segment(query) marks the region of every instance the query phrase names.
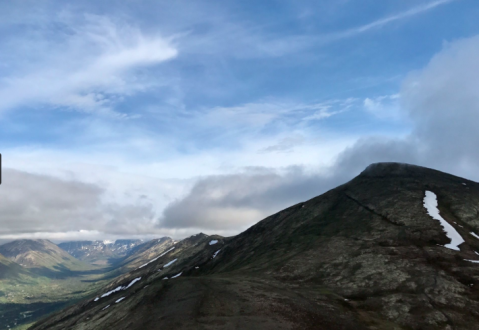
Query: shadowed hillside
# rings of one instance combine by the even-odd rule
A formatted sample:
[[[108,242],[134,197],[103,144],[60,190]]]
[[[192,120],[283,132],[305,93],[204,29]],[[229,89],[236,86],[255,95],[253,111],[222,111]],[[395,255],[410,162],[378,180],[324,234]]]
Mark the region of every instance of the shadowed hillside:
[[[405,164],[381,163],[372,165],[351,181],[311,200],[292,206],[261,221],[239,235],[229,238],[201,235],[181,241],[143,267],[121,276],[93,296],[38,323],[33,329],[159,329],[163,328],[192,329],[476,329],[479,319],[479,184],[435,170]]]
[[[31,275],[28,271],[19,265],[14,262],[11,261],[0,254],[0,280],[9,278],[13,278],[17,277],[21,274],[26,274]]]

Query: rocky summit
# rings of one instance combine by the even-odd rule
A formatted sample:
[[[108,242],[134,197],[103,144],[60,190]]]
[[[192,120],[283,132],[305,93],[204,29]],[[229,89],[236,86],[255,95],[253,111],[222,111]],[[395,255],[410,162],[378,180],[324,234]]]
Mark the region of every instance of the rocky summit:
[[[356,178],[322,195],[290,207],[263,220],[237,236],[228,238],[200,234],[174,244],[167,244],[148,262],[117,278],[90,297],[37,323],[30,329],[80,329],[84,330],[115,329],[143,330],[148,329],[356,329],[443,329],[454,330],[479,328],[479,184],[468,180],[434,170],[406,164],[380,163],[370,165]]]

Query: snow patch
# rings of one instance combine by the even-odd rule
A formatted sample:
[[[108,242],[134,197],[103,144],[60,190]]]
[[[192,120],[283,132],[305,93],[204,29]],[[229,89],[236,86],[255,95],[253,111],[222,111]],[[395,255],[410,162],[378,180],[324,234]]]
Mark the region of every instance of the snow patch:
[[[129,285],[124,287],[122,286],[120,286],[116,288],[115,289],[101,295],[101,297],[98,297],[94,299],[95,303],[97,301],[101,298],[107,297],[113,293],[117,292],[121,290],[125,290],[129,288],[133,285],[140,280],[141,280],[141,277],[137,278],[135,278],[135,279],[131,281]]]
[[[159,256],[160,257],[164,256],[165,254],[173,250],[174,249],[176,248],[174,247],[172,247],[172,248],[166,251]]]
[[[440,221],[441,225],[445,231],[446,235],[452,242],[443,246],[450,249],[459,251],[458,245],[463,244],[464,240],[458,232],[445,220],[442,217],[439,213],[438,206],[437,198],[436,194],[430,191],[426,191],[424,199],[424,206],[431,217],[436,220]]]
[[[118,303],[125,299],[125,297],[123,297],[119,298],[119,299],[114,302],[117,303]]]
[[[165,277],[161,280],[168,280],[168,277]]]
[[[466,186],[467,184],[466,183],[462,183],[462,185]]]
[[[176,262],[178,259],[175,259],[169,262],[163,266],[164,268],[169,266]]]
[[[479,239],[479,236],[473,232],[470,232],[471,235]]]
[[[217,255],[221,250],[222,249],[218,250],[214,253],[213,257],[214,259]]]
[[[129,288],[133,285],[138,281],[141,280],[141,277],[137,277],[139,278],[135,278],[131,283],[130,281],[130,284],[126,287],[122,289],[125,290]]]
[[[172,247],[172,248],[166,251],[157,257],[140,266],[140,267],[136,269],[138,269],[142,268],[155,261],[166,254],[167,253],[173,250],[174,249],[176,248],[174,247]]]
[[[477,260],[473,260],[465,259],[463,260],[468,261],[474,263],[479,263],[479,261]]]
[[[102,309],[102,311],[105,310],[111,306],[109,305],[108,305]]]
[[[178,273],[178,274],[171,277],[173,280],[173,278],[177,278],[177,277],[181,276],[182,272]]]
[[[119,291],[123,289],[122,288],[124,287],[120,286],[116,288],[115,289],[103,294],[100,298],[103,298],[108,296],[111,295],[111,294]]]
[[[213,245],[218,243],[218,240],[211,240],[209,243],[209,245]]]

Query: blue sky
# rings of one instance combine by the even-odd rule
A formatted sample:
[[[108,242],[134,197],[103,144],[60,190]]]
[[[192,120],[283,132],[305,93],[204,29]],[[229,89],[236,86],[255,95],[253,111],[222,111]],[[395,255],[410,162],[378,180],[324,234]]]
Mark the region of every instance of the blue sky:
[[[270,213],[316,195],[356,175],[372,161],[407,161],[473,177],[475,156],[466,146],[474,139],[465,128],[477,114],[471,89],[454,90],[449,84],[473,86],[474,58],[479,30],[479,4],[474,0],[284,1],[29,1],[0,3],[0,144],[5,170],[2,192],[11,196],[0,207],[3,228],[0,238],[41,237],[56,239],[142,237],[165,235],[180,237],[201,231],[233,235]],[[437,152],[434,143],[454,125],[453,140],[441,143],[457,155],[455,164]],[[10,210],[9,205],[26,201],[31,204],[32,211]],[[77,203],[77,197],[57,203],[69,189],[86,204]],[[45,196],[39,199],[32,180],[45,186]],[[465,147],[458,149],[454,141]]]

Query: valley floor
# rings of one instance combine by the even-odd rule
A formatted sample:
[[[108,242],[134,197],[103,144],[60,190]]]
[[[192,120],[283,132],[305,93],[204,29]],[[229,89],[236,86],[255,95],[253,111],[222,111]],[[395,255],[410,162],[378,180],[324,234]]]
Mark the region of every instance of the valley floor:
[[[42,276],[36,277],[25,276],[21,275],[14,279],[0,280],[0,330],[10,329],[19,330],[28,329],[27,325],[31,325],[40,318],[50,313],[61,309],[89,295],[105,283],[104,274],[100,268],[92,272],[80,272],[61,279],[54,279]]]

